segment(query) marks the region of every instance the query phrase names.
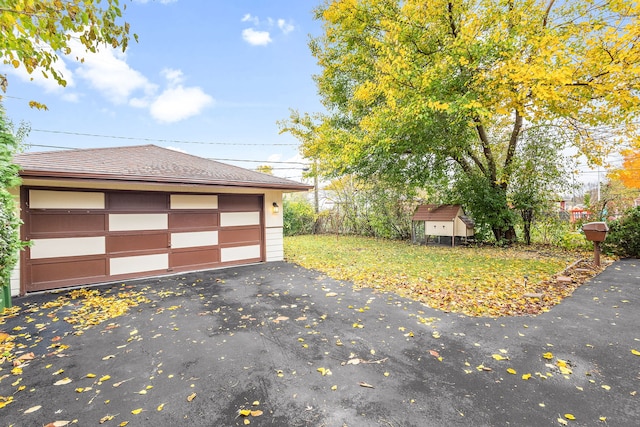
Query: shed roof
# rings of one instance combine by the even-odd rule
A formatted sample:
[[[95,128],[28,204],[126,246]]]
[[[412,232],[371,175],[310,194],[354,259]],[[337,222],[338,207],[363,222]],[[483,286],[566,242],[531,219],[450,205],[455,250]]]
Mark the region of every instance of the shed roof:
[[[455,205],[447,204],[443,205],[429,204],[424,205],[419,205],[415,211],[412,220],[417,221],[452,221],[457,217],[462,209],[461,205]]]
[[[314,187],[309,185],[263,173],[257,172],[153,145],[134,146],[23,153],[15,156],[14,161],[21,167],[20,174],[23,178],[74,179],[83,179],[176,184],[211,185],[276,189],[295,191],[304,191]]]

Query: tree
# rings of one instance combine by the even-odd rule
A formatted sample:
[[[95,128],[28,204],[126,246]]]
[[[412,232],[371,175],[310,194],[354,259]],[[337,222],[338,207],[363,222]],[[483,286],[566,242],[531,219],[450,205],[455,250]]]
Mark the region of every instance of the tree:
[[[640,141],[636,148],[632,148],[622,151],[623,159],[622,168],[614,172],[614,177],[622,182],[627,187],[631,189],[640,189]]]
[[[267,174],[272,175],[273,175],[273,167],[270,165],[259,165],[256,169],[256,171]]]
[[[303,155],[318,160],[326,177],[350,173],[366,178],[376,175],[392,182],[409,182],[419,186],[431,180],[445,177],[452,181],[465,183],[475,192],[474,199],[488,201],[484,214],[497,240],[515,237],[507,196],[525,129],[548,123],[594,163],[621,141],[638,136],[633,122],[639,113],[640,59],[640,3],[630,0],[582,0],[578,1],[532,0],[333,0],[316,8],[316,17],[324,23],[324,34],[312,40],[310,47],[322,70],[315,80],[327,113],[315,114],[293,112],[283,128],[301,139]]]
[[[564,145],[562,139],[555,134],[554,129],[547,126],[533,127],[522,133],[522,141],[515,159],[509,198],[514,209],[519,212],[523,226],[523,239],[528,246],[531,242],[531,227],[536,217],[552,212],[551,206],[559,193],[569,188],[567,181],[569,163],[567,159],[560,154]]]
[[[71,47],[78,41],[82,48],[90,52],[96,52],[101,44],[116,48],[121,47],[123,51],[127,48],[130,38],[130,25],[122,20],[122,12],[127,6],[119,6],[119,0],[45,0],[32,1],[24,0],[3,0],[0,6],[0,55],[5,63],[17,68],[23,67],[30,74],[40,69],[45,77],[51,77],[62,86],[67,86],[63,75],[56,71],[55,64],[60,53],[65,55],[76,54],[76,59],[82,61],[83,52],[74,52]],[[6,76],[0,76],[1,87],[5,92],[7,85]],[[42,106],[35,101],[31,105]]]
[[[14,198],[7,190],[20,184],[19,167],[12,162],[13,155],[19,148],[20,135],[24,135],[24,127],[18,133],[18,138],[14,137],[11,127],[6,120],[4,111],[0,106],[0,287],[9,286],[11,273],[19,258],[19,250],[24,246],[20,239],[20,227],[21,223]]]

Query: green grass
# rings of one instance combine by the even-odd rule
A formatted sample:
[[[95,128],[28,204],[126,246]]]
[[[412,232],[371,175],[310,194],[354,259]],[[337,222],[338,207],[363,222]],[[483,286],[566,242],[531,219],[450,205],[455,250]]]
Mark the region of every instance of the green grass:
[[[304,267],[318,270],[337,280],[353,281],[356,285],[394,293],[423,302],[432,307],[477,316],[496,316],[539,313],[546,310],[572,292],[574,288],[558,286],[552,282],[552,276],[561,272],[584,254],[549,249],[477,247],[418,246],[406,242],[347,236],[316,235],[285,237],[285,258]],[[526,293],[542,292],[544,296],[540,298],[527,297]]]

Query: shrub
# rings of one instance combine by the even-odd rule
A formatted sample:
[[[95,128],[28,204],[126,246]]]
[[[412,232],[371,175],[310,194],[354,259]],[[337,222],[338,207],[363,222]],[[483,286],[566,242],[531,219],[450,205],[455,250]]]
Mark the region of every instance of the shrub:
[[[310,202],[304,199],[296,199],[292,200],[286,199],[283,202],[283,227],[285,236],[289,236],[313,233],[316,220],[316,215],[313,207]]]
[[[610,223],[606,240],[602,245],[602,249],[604,253],[612,254],[623,257],[640,257],[640,206],[631,209],[625,213],[623,217]]]
[[[567,232],[563,234],[560,238],[557,243],[558,246],[566,250],[587,250],[592,249],[592,244],[588,241],[583,233],[577,231],[573,232]]]

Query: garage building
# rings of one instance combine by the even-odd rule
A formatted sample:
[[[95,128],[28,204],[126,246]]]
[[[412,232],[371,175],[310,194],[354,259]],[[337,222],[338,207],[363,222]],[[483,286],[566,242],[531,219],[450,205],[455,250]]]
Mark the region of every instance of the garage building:
[[[26,153],[16,156],[15,161],[21,168],[22,185],[14,193],[20,202],[22,220],[21,239],[32,243],[22,254],[12,282],[12,295],[20,295],[30,292],[252,263],[283,260],[283,222],[281,206],[283,192],[308,191],[312,186],[151,145],[123,147]]]

